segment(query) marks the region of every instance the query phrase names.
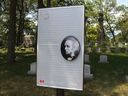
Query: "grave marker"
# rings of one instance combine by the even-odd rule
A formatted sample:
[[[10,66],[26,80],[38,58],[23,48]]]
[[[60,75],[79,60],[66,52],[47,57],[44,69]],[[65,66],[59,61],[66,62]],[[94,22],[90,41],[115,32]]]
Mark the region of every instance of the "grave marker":
[[[89,59],[89,55],[85,54],[84,61],[85,63],[89,63],[90,62]]]
[[[91,72],[90,68],[91,70],[90,65],[86,64],[84,64],[84,78],[87,79],[92,79],[93,78],[93,74],[91,74]]]
[[[108,60],[107,55],[100,55],[100,59],[99,63],[109,63]]]
[[[37,70],[37,63],[36,62],[32,62],[34,63],[30,64],[30,70],[26,73],[30,75],[35,75]]]

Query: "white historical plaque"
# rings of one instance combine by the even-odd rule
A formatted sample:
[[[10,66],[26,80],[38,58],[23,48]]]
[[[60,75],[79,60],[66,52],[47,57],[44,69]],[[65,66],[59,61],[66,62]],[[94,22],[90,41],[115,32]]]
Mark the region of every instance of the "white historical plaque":
[[[66,7],[48,8],[43,9],[39,9],[38,18],[38,36],[37,55],[37,86],[41,86],[48,87],[65,89],[78,90],[83,90],[83,61],[84,51],[84,6],[70,6]]]

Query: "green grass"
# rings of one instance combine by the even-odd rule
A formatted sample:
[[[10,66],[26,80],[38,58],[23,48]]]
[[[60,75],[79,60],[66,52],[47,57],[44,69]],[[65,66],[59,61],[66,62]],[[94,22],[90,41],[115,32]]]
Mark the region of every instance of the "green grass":
[[[90,96],[128,96],[128,84],[125,79],[125,76],[128,75],[128,56],[125,54],[107,54],[109,63],[107,64],[103,64],[97,63],[99,60],[99,55],[101,54],[90,54],[91,59],[91,63],[89,64],[91,64],[92,72],[94,75],[94,79],[91,81],[87,81],[85,85],[87,90],[90,90],[93,95],[87,95]]]
[[[115,53],[111,53],[107,54],[109,63],[107,64],[102,64],[98,63],[100,54],[96,54],[92,53],[94,54],[89,54],[90,56],[90,60],[91,70],[92,74],[93,72],[94,78],[90,80],[84,80],[84,91],[81,92],[77,91],[72,91],[66,90],[65,92],[65,96],[128,96],[128,82],[126,82],[125,77],[125,75],[128,75],[128,55],[126,54],[118,53],[120,54]],[[6,52],[8,52],[4,49],[0,49],[0,96],[56,96],[55,91],[56,93],[56,90],[51,88],[47,88],[39,87],[36,86],[36,76],[33,76],[27,75],[27,72],[31,63],[36,61],[36,57],[34,53],[33,53],[31,49],[30,52],[27,48],[27,51],[22,50],[18,50],[16,53],[16,59],[17,57],[15,64],[10,65],[6,63],[7,57]]]
[[[0,62],[1,60],[0,65],[0,96],[43,96],[41,95],[46,96],[52,96],[53,92],[54,92],[53,89],[44,88],[36,87],[36,78],[35,76],[31,76],[27,75],[27,71],[29,70],[29,66],[31,63],[36,61],[36,57],[34,53],[32,52],[18,51],[16,54],[16,59],[17,57],[15,64],[12,64],[10,65],[6,63],[7,58],[6,53],[5,51],[4,53],[2,49],[0,52]],[[49,92],[46,91],[49,90]]]

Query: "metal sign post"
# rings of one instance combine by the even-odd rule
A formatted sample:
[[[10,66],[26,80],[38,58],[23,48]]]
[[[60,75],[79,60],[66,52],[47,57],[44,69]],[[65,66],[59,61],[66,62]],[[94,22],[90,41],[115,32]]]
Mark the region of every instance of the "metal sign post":
[[[64,96],[64,89],[56,89],[56,96]]]

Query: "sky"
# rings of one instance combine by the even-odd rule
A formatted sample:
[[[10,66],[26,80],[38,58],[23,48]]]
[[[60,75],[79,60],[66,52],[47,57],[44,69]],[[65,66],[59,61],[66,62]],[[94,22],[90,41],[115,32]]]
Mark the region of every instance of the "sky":
[[[128,0],[117,0],[117,4],[120,5],[125,4],[123,5],[128,5]]]

